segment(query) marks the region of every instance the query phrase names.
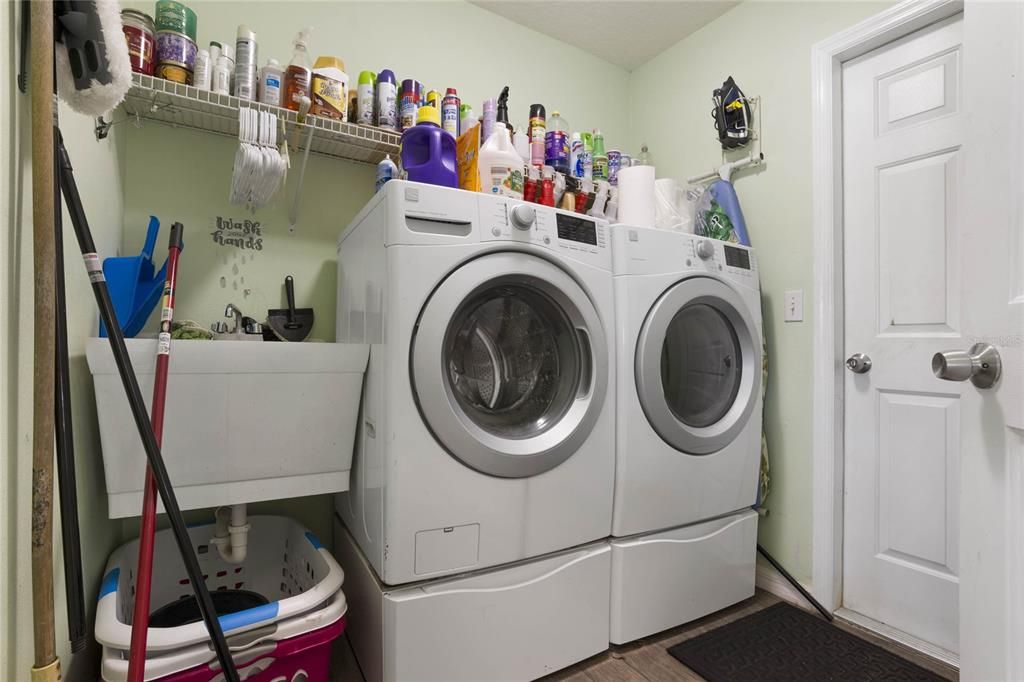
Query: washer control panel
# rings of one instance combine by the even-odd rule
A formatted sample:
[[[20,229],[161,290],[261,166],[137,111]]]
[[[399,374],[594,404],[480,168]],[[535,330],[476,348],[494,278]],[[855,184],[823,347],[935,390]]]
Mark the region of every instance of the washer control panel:
[[[562,254],[588,260],[610,261],[607,221],[514,199],[484,195],[481,198],[481,241],[508,241],[529,243],[553,250]]]

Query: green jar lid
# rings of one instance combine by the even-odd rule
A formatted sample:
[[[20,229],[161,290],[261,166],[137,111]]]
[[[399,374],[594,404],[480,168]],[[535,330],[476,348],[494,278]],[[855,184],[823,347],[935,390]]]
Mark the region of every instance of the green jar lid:
[[[192,9],[177,0],[157,0],[154,19],[156,31],[171,31],[184,34],[196,42],[197,32],[197,15]]]

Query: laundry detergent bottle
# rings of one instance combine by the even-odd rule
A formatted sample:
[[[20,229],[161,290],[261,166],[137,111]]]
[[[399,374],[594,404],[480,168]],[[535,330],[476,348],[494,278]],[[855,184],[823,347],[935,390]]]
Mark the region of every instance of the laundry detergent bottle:
[[[454,188],[459,188],[457,165],[456,142],[454,137],[441,128],[440,113],[436,107],[425,106],[418,109],[416,125],[406,129],[401,138],[401,162],[409,181],[425,183]]]
[[[514,147],[507,128],[503,126],[495,126],[491,136],[483,143],[478,156],[478,168],[481,192],[522,199],[524,195],[524,166],[523,159]]]

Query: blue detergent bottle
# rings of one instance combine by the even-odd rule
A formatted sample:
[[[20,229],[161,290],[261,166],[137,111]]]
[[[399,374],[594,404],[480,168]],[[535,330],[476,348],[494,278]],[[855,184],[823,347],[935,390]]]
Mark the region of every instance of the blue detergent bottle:
[[[401,143],[401,161],[408,180],[418,182],[454,188],[459,188],[457,165],[456,142],[455,138],[440,127],[440,113],[436,107],[422,106],[417,113],[417,124],[403,132]]]

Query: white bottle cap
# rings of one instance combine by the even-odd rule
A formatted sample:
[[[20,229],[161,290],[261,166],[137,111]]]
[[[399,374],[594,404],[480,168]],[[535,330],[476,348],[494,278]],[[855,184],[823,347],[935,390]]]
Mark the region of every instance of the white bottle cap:
[[[246,24],[242,24],[238,26],[237,33],[237,40],[256,40],[256,35]]]

